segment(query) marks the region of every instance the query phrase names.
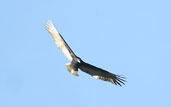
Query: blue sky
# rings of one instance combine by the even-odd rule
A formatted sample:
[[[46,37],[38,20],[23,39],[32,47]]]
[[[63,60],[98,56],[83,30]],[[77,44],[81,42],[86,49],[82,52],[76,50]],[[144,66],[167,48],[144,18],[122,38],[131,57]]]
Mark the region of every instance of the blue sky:
[[[0,53],[1,58],[0,63],[0,107],[108,107],[169,107],[171,106],[170,98],[171,99],[171,44],[171,2],[168,0],[124,0],[120,1],[110,0],[30,0],[26,1],[22,0],[5,0],[0,3],[1,20],[0,33],[1,40],[0,45],[1,52]],[[52,20],[57,28],[75,53],[85,61],[89,63],[105,69],[113,73],[123,75],[127,78],[127,83],[123,87],[119,87],[107,82],[97,80],[86,74],[80,71],[80,76],[78,77],[72,76],[66,69],[65,64],[69,62],[60,50],[56,46],[51,36],[45,29],[45,24],[48,19]]]

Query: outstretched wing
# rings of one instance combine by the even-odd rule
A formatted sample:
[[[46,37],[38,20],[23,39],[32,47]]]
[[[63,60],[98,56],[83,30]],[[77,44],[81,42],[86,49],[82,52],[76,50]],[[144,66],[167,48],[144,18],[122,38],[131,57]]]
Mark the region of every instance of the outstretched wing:
[[[79,69],[80,69],[84,72],[89,74],[94,77],[94,78],[99,79],[106,81],[108,81],[114,84],[118,85],[122,86],[121,85],[125,83],[123,82],[127,82],[123,79],[125,78],[111,73],[102,69],[89,64],[84,62],[81,62],[83,63],[79,65]]]
[[[67,58],[71,61],[72,61],[72,60],[75,56],[75,54],[74,53],[65,41],[61,35],[56,29],[56,28],[53,23],[52,21],[47,21],[47,24],[44,26],[46,26],[46,30],[50,33],[53,38],[55,42],[59,49],[60,47],[61,50]]]

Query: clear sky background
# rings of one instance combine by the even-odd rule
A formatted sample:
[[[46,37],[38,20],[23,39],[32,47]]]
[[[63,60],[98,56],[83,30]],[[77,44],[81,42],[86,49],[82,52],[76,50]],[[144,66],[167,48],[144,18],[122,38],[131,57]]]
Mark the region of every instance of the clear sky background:
[[[111,0],[26,0],[4,0],[0,2],[0,39],[0,107],[171,107],[171,0]],[[86,74],[80,71],[80,76],[78,77],[72,76],[66,69],[65,64],[69,62],[63,54],[57,47],[49,33],[45,29],[45,24],[48,19],[52,20],[57,28],[63,36],[75,53],[85,61],[89,63],[105,69],[113,73],[122,75],[126,77],[127,83],[122,87],[116,86],[108,82],[97,80]]]

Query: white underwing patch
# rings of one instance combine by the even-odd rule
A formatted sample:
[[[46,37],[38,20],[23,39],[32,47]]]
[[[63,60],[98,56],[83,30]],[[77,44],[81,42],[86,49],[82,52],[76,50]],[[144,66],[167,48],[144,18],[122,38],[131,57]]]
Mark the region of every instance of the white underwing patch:
[[[66,45],[64,41],[59,33],[54,25],[52,21],[47,21],[47,25],[45,25],[48,32],[50,33],[54,40],[58,48],[62,49],[61,50],[67,58],[71,61],[72,61],[72,57],[67,47],[66,46]]]
[[[101,78],[97,75],[92,76],[97,79]]]

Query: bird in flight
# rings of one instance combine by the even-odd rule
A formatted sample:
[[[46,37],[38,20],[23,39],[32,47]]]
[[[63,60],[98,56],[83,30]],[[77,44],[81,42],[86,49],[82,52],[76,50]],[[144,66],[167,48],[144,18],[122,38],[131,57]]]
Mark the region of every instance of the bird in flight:
[[[57,46],[71,62],[66,64],[66,66],[68,70],[72,75],[79,76],[78,69],[79,69],[84,72],[92,76],[97,79],[99,79],[110,82],[116,85],[122,86],[124,83],[125,82],[126,82],[124,77],[117,75],[111,73],[105,70],[92,65],[85,62],[80,58],[74,54],[74,53],[66,42],[62,36],[57,30],[52,21],[48,20],[46,25],[44,26],[46,26],[46,30],[50,33],[54,40]]]

